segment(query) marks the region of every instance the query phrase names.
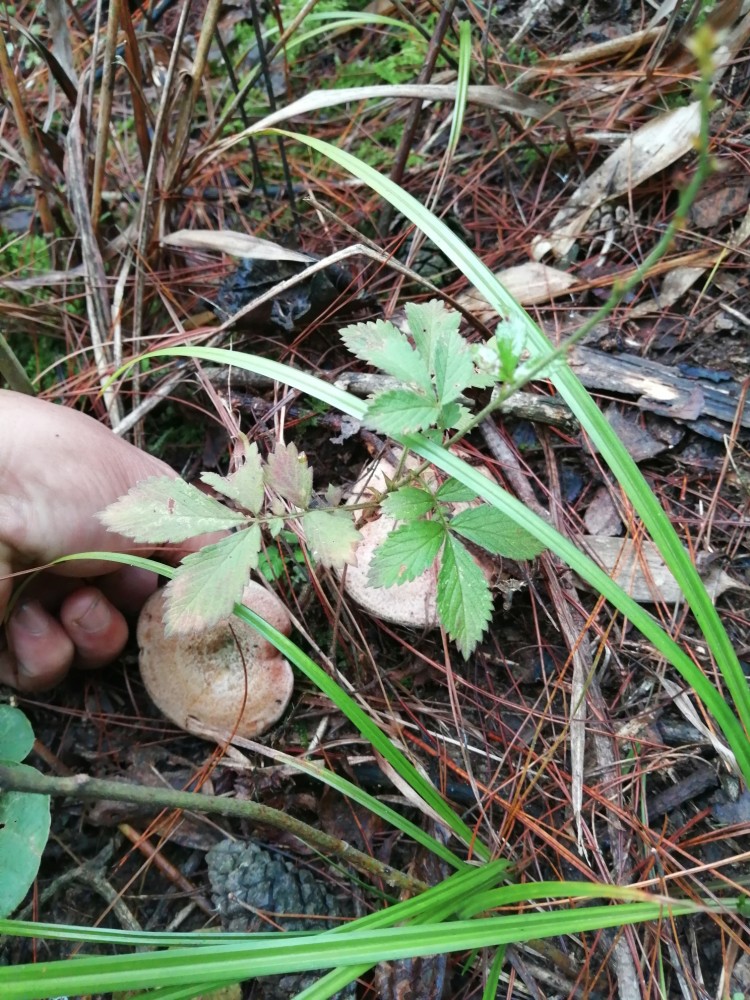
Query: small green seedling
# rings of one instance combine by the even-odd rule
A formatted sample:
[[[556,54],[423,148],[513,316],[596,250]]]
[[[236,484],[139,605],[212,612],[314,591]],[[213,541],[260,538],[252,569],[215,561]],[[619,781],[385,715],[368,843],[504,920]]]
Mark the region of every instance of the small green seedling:
[[[240,598],[250,573],[259,567],[265,530],[275,539],[282,530],[292,530],[303,540],[312,560],[339,573],[356,562],[360,534],[353,521],[360,505],[343,505],[341,492],[330,485],[322,497],[313,492],[313,470],[294,444],[278,443],[264,461],[256,446],[242,437],[238,465],[227,477],[205,472],[201,480],[232,504],[232,508],[179,479],[155,478],[139,484],[99,516],[108,528],[141,542],[157,545],[180,542],[205,532],[230,531],[224,538],[186,557],[167,589],[166,625],[169,632],[207,628],[229,615]],[[392,483],[384,497],[377,498],[383,514],[401,523],[375,554],[370,570],[370,584],[376,587],[393,587],[416,578],[438,561],[437,604],[439,619],[466,657],[479,643],[492,614],[492,595],[485,575],[467,547],[467,542],[493,555],[522,559],[534,558],[543,548],[537,540],[494,507],[477,504],[477,495],[452,478],[433,488],[417,473],[407,470]],[[396,379],[400,385],[375,394],[370,400],[364,422],[377,432],[399,440],[412,433],[441,442],[466,430],[473,419],[464,391],[496,385],[497,375],[514,376],[522,347],[514,340],[497,339],[498,370],[481,370],[471,347],[458,331],[459,317],[437,301],[407,306],[408,336],[386,321],[356,324],[341,331],[343,342],[358,357]],[[454,504],[476,505],[456,512]]]

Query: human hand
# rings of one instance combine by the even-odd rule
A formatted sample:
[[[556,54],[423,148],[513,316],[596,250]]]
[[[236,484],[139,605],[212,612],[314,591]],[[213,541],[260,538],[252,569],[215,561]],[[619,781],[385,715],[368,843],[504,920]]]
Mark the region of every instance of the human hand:
[[[8,607],[15,580],[9,574],[44,565],[61,556],[89,550],[149,554],[129,540],[108,531],[94,516],[139,481],[152,476],[176,475],[170,467],[119,438],[106,427],[78,411],[13,392],[0,390],[0,682],[27,692],[46,690],[60,681],[72,665],[87,668],[98,667],[117,657],[129,635],[125,614],[135,613],[157,585],[154,574],[112,563],[71,561],[39,574],[20,595],[8,618]]]

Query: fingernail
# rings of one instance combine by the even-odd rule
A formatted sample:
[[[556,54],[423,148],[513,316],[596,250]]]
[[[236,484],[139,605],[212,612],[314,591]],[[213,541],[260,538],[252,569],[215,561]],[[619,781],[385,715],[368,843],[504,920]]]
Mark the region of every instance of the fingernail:
[[[111,621],[111,613],[107,604],[101,597],[97,597],[91,603],[86,611],[81,615],[75,619],[78,626],[84,631],[88,633],[98,633],[106,629],[109,625]]]
[[[49,623],[47,614],[43,609],[40,603],[36,601],[29,601],[21,604],[13,613],[13,617],[18,626],[31,635],[40,636],[47,632]]]

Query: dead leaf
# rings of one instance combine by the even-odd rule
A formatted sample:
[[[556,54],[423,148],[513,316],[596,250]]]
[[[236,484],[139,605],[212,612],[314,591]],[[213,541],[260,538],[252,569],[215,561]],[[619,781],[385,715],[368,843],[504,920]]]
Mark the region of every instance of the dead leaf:
[[[523,264],[495,272],[495,276],[518,303],[524,306],[545,303],[565,294],[579,280],[569,273],[536,261],[529,261]],[[485,324],[497,319],[498,315],[483,296],[473,290],[460,294],[457,300],[460,305],[478,318]]]
[[[567,206],[558,213],[552,223],[552,231],[548,237],[537,237],[533,245],[533,255],[538,261],[549,252],[559,258],[567,255],[595,209],[604,203],[629,191],[691,151],[700,127],[700,108],[697,101],[684,107],[675,109],[649,122],[627,138],[581,185],[571,197]]]
[[[651,434],[647,428],[642,425],[642,418],[640,413],[633,413],[631,407],[627,413],[622,411],[617,405],[613,404],[606,410],[605,415],[607,420],[622,442],[635,462],[639,463],[654,457],[667,449],[667,443],[660,441]]]
[[[609,489],[603,486],[597,489],[592,498],[584,515],[584,524],[590,535],[615,536],[623,529],[622,521],[613,501]]]
[[[245,259],[280,260],[310,263],[316,259],[312,256],[248,234],[226,230],[192,230],[184,229],[162,238],[161,245],[166,246],[187,249],[207,250],[225,253]]]
[[[649,540],[636,542],[631,538],[616,538],[601,536],[580,536],[577,542],[633,600],[639,603],[657,603],[676,604],[683,600],[683,591],[666,565],[655,543]],[[732,578],[717,563],[713,563],[700,575],[713,602],[725,591],[732,588],[748,591],[750,587]]]

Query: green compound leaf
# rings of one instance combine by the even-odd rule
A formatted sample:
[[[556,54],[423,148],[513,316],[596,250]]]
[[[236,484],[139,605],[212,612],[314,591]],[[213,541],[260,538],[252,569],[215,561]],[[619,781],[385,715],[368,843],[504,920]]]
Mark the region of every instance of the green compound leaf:
[[[0,794],[0,918],[8,917],[23,900],[37,875],[43,850],[48,838],[50,826],[50,801],[49,796],[24,792],[7,791]],[[20,770],[33,771],[33,769],[19,763],[14,766]]]
[[[500,511],[489,505],[484,504],[458,513],[450,521],[450,529],[493,554],[517,560],[534,558],[544,550],[544,545]]]
[[[327,511],[323,510],[313,510],[305,513],[301,519],[307,544],[314,559],[324,566],[341,571],[345,565],[356,565],[356,550],[362,536],[355,527],[350,513],[342,510]]]
[[[265,472],[265,480],[268,486],[290,503],[299,508],[306,508],[309,504],[312,495],[313,473],[309,467],[305,453],[300,453],[293,443],[287,444],[279,441],[268,457]]]
[[[262,462],[256,444],[248,442],[243,434],[243,461],[235,471],[226,476],[221,476],[208,472],[201,473],[201,480],[228,498],[235,501],[246,510],[257,515],[262,507],[264,496],[264,486]]]
[[[441,301],[434,299],[424,303],[407,303],[405,309],[408,325],[418,351],[431,373],[435,371],[435,354],[440,336],[458,335],[461,316],[458,312],[447,310]]]
[[[10,705],[0,705],[0,760],[15,763],[22,761],[32,750],[35,737],[30,723],[24,714],[18,709]]]
[[[454,428],[458,430],[465,430],[472,418],[471,411],[464,405],[453,401],[442,407],[439,418],[440,426],[445,429]]]
[[[355,356],[408,385],[415,385],[427,392],[432,392],[432,383],[429,369],[417,352],[412,348],[407,339],[393,324],[387,321],[379,321],[361,323],[346,327],[339,332],[345,345]]]
[[[378,432],[393,437],[399,437],[432,426],[440,415],[440,409],[436,401],[422,394],[406,389],[395,389],[382,392],[369,404],[365,419],[367,425]]]
[[[405,486],[386,496],[381,505],[382,512],[397,521],[411,521],[419,519],[431,511],[434,507],[434,497],[425,490],[411,486]]]
[[[432,566],[446,537],[445,525],[438,521],[421,520],[403,525],[392,532],[374,553],[368,573],[368,583],[375,587],[389,587],[414,580]]]
[[[456,330],[444,329],[437,334],[434,355],[435,387],[438,398],[443,406],[457,399],[466,388],[473,384],[475,376],[475,369],[468,343]]]
[[[222,539],[186,557],[165,589],[166,607],[165,617],[166,633],[171,634],[205,630],[231,615],[235,603],[240,601],[251,570],[257,568],[261,546],[261,530],[256,523],[243,530]]]
[[[456,503],[471,502],[477,500],[477,494],[472,490],[452,477],[448,477],[439,488],[436,494],[436,499],[444,503]]]
[[[96,515],[108,529],[140,542],[158,544],[183,541],[203,533],[226,529],[245,523],[247,519],[243,514],[229,510],[216,500],[178,478],[153,477],[136,484],[127,494]]]
[[[492,599],[489,587],[482,571],[463,544],[457,539],[449,534],[446,538],[438,577],[437,606],[439,617],[449,635],[456,643],[463,656],[467,659],[483,635],[492,614]]]

